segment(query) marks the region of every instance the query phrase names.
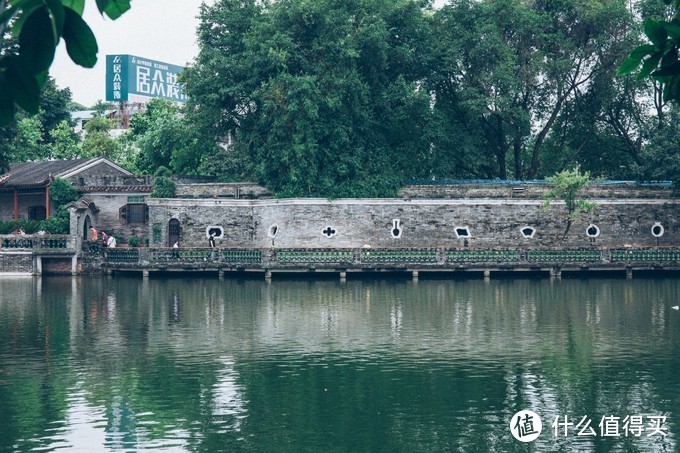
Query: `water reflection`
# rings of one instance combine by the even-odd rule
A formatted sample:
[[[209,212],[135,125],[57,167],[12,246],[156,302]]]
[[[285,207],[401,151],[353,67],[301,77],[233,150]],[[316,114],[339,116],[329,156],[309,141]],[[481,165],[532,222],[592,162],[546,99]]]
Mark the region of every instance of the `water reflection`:
[[[252,280],[44,278],[0,280],[0,406],[0,450],[88,448],[116,450],[155,448],[214,451],[228,449],[260,450],[283,449],[526,451],[510,435],[507,425],[513,413],[529,407],[542,417],[545,433],[533,445],[538,450],[586,451],[676,449],[680,397],[674,389],[680,365],[677,343],[678,315],[669,308],[680,300],[680,280],[502,280],[496,281],[422,280],[416,285],[409,281],[276,281],[271,284]],[[649,437],[556,437],[549,426],[556,416],[590,417],[597,431],[601,416],[666,415],[669,435]]]

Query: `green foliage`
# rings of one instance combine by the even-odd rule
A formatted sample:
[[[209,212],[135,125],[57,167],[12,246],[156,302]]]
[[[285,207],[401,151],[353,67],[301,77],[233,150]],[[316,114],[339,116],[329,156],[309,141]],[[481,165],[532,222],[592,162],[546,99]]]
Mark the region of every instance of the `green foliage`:
[[[40,91],[46,80],[47,71],[52,63],[57,45],[63,36],[67,51],[72,61],[79,65],[90,68],[94,66],[97,60],[98,47],[92,31],[82,18],[84,0],[53,0],[40,2],[33,0],[0,1],[0,40],[8,28],[18,39],[18,47],[2,54],[0,58],[0,124],[7,124],[13,119],[17,106],[31,114],[37,114],[40,106]],[[130,0],[97,0],[96,4],[100,12],[107,15],[112,19],[116,19],[130,7]]]
[[[168,177],[172,176],[172,171],[166,167],[165,166],[161,166],[154,172],[154,176],[159,176]]]
[[[79,135],[73,131],[73,129],[69,123],[65,121],[63,121],[50,131],[50,157],[57,159],[75,159],[79,157],[81,153],[81,149],[79,145]]]
[[[78,193],[69,180],[66,179],[56,178],[50,186],[50,198],[56,207],[62,207],[69,203],[78,199]]]
[[[128,239],[128,245],[130,245],[132,247],[137,247],[140,245],[141,241],[141,240],[139,237],[133,236],[129,238]]]
[[[652,44],[644,44],[637,47],[633,50],[619,68],[617,75],[627,75],[635,71],[642,64],[640,71],[635,75],[639,80],[650,76],[664,85],[663,94],[664,101],[680,101],[680,61],[678,61],[678,51],[680,47],[680,17],[676,14],[672,21],[660,21],[652,19],[645,20],[644,27],[644,33]]]
[[[95,116],[87,122],[84,127],[85,131],[85,137],[82,143],[82,148],[81,153],[83,157],[104,157],[115,160],[120,150],[120,147],[117,141],[108,134],[112,127],[112,122],[107,118],[103,116]]]
[[[571,170],[565,170],[554,175],[548,178],[551,184],[551,188],[546,193],[544,207],[548,207],[556,199],[560,199],[564,201],[567,209],[569,219],[573,221],[582,213],[590,212],[595,208],[595,203],[589,202],[582,198],[578,198],[579,192],[590,185],[590,173],[587,171],[582,174],[578,166]]]
[[[41,222],[41,229],[52,234],[68,234],[70,231],[70,212],[63,206],[59,206],[54,211],[50,217]]]
[[[176,188],[175,184],[170,177],[166,176],[156,176],[154,179],[152,191],[150,195],[152,198],[172,198],[175,196],[175,192]]]
[[[184,71],[182,76],[190,100],[186,115],[202,131],[199,137],[210,137],[224,144],[234,138],[234,144],[203,152],[200,168],[228,179],[240,177],[255,178],[283,196],[390,196],[407,177],[421,175],[419,164],[426,159],[430,149],[427,133],[431,122],[430,94],[422,88],[422,81],[428,72],[427,57],[430,40],[429,21],[413,1],[341,1],[337,0],[266,2],[229,0],[202,7],[199,35],[201,51],[195,66]],[[172,168],[189,167],[190,160],[184,161],[175,156]],[[186,153],[181,157],[192,158],[192,154]]]

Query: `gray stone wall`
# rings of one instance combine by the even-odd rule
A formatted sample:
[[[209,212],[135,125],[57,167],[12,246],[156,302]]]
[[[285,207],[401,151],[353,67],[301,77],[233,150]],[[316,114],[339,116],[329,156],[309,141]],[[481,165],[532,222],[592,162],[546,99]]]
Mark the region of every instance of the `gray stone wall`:
[[[98,193],[88,193],[87,197],[94,202],[99,210],[97,213],[86,212],[81,214],[77,217],[75,223],[72,218],[71,233],[74,234],[74,226],[79,235],[83,229],[83,223],[85,220],[85,215],[89,214],[92,222],[100,232],[105,230],[107,234],[116,236],[118,243],[122,245],[127,242],[129,237],[134,236],[141,238],[143,240],[148,237],[149,227],[148,223],[127,224],[122,221],[119,216],[119,209],[128,203],[129,197],[144,197],[144,201],[148,200],[148,193],[136,193],[132,192],[128,193],[116,193],[100,192]]]
[[[162,232],[161,245],[167,245],[168,222],[173,218],[180,220],[183,244],[189,246],[207,245],[206,231],[209,226],[221,226],[225,234],[218,244],[227,247],[267,247],[273,245],[280,247],[417,247],[512,247],[523,246],[540,247],[573,246],[585,247],[634,245],[638,246],[677,245],[680,241],[679,203],[672,200],[639,199],[599,199],[594,211],[575,220],[566,237],[562,240],[567,223],[564,203],[555,202],[547,211],[540,200],[497,199],[405,200],[394,199],[348,200],[297,199],[293,200],[241,200],[176,199],[172,200],[149,200],[150,211],[149,236],[153,224],[158,224]],[[526,225],[537,229],[533,238],[524,238],[519,230]],[[664,235],[656,239],[652,234],[652,228],[657,221],[664,229]],[[586,229],[592,223],[599,228],[599,237],[587,237]],[[401,233],[398,238],[393,237],[391,229],[398,218]],[[468,227],[470,237],[459,237],[455,229]],[[268,235],[275,224],[278,229],[273,239]],[[333,233],[330,238],[323,231]]]
[[[28,253],[0,253],[0,273],[13,273],[32,274],[34,271],[34,258],[32,254]]]
[[[437,184],[407,185],[399,191],[399,197],[407,199],[440,199],[444,198],[461,199],[483,198],[506,199],[543,199],[544,195],[549,189],[548,183],[530,183],[504,184],[482,183],[467,183],[463,184]],[[616,184],[591,184],[588,188],[583,190],[583,197],[588,198],[632,198],[637,199],[660,198],[671,198],[672,190],[670,186],[664,185],[642,185],[630,182],[623,182]]]
[[[107,174],[103,175],[96,174],[92,175],[80,174],[71,179],[74,185],[78,190],[81,187],[112,187],[135,186],[148,186],[152,185],[153,177],[146,175],[136,176],[114,175]]]
[[[199,184],[190,183],[188,184],[176,184],[176,194],[178,198],[244,198],[248,199],[261,198],[271,198],[272,194],[265,188],[259,185],[252,183],[221,183]]]

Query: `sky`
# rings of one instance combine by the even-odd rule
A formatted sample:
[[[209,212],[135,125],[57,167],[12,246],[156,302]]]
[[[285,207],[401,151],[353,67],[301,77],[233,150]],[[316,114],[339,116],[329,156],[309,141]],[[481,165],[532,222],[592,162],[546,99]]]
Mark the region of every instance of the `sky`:
[[[98,13],[94,0],[86,1],[84,18],[95,34],[99,48],[98,61],[94,68],[88,69],[75,65],[68,56],[63,41],[59,44],[50,73],[60,88],[71,88],[73,100],[88,107],[105,98],[105,84],[106,54],[128,54],[182,66],[192,62],[198,54],[196,31],[200,6],[204,0],[132,0],[131,9],[114,22]],[[435,0],[435,6],[440,6],[446,0]],[[214,4],[215,0],[205,0],[208,5]]]
[[[63,41],[59,44],[50,73],[60,88],[71,88],[73,100],[86,106],[92,106],[99,100],[105,99],[105,71],[107,54],[129,54],[182,66],[194,60],[198,53],[196,34],[199,10],[202,0],[133,0],[131,9],[118,19],[113,21],[99,14],[94,1],[87,1],[84,13],[85,20],[92,29],[96,37],[99,49],[97,65],[91,69],[82,68],[73,63],[68,56]],[[206,3],[212,4],[215,0],[207,0]]]

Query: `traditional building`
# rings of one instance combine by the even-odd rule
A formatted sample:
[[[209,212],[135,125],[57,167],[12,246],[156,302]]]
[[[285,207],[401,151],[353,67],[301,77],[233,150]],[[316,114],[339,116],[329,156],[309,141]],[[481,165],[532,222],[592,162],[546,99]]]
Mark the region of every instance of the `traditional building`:
[[[37,162],[29,162],[13,164],[7,173],[0,176],[0,220],[16,220],[20,218],[35,220],[42,220],[49,217],[53,209],[50,202],[50,186],[56,178],[70,179],[75,186],[85,187],[85,178],[104,175],[111,176],[133,176],[130,172],[104,158],[91,158],[87,159],[62,160]]]

